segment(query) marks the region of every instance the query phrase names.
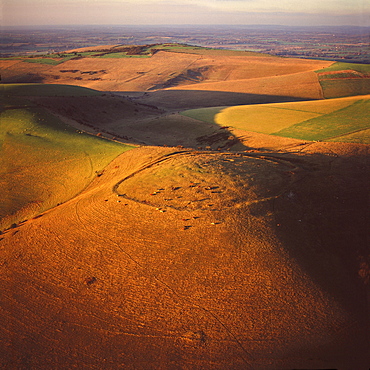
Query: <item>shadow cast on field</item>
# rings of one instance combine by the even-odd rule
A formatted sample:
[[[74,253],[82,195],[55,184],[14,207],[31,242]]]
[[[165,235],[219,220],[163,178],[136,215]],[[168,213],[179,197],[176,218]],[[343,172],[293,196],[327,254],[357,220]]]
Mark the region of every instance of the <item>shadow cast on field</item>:
[[[365,261],[369,252],[367,217],[368,213],[367,190],[370,185],[366,169],[369,165],[366,155],[339,156],[334,159],[324,153],[309,154],[302,157],[293,153],[285,157],[290,161],[299,160],[303,161],[302,178],[292,183],[283,195],[274,200],[274,215],[278,226],[277,235],[283,243],[285,249],[298,263],[302,270],[310,276],[313,281],[337,300],[344,307],[356,317],[361,317],[366,323],[370,302],[366,296],[368,288],[365,270],[369,268]]]
[[[196,90],[158,90],[151,92],[130,92],[128,91],[116,92],[120,95],[125,95],[142,104],[147,104],[171,111],[209,107],[260,104],[314,100],[309,98],[300,96],[273,95],[220,91]]]
[[[173,146],[182,145],[195,148],[201,146],[221,150],[246,150],[251,148],[242,143],[227,127],[222,127],[215,122],[198,120],[184,119],[181,120],[177,117],[170,118],[170,113],[179,113],[185,110],[201,108],[222,107],[257,104],[302,101],[307,99],[300,97],[277,95],[258,94],[218,91],[192,90],[159,90],[147,92],[111,92],[115,95],[118,95],[129,99],[139,106],[161,110],[165,112],[166,122],[163,121],[163,117],[157,117],[156,121],[142,123],[138,121],[135,124],[135,128],[131,135],[142,144],[146,144],[164,146]]]

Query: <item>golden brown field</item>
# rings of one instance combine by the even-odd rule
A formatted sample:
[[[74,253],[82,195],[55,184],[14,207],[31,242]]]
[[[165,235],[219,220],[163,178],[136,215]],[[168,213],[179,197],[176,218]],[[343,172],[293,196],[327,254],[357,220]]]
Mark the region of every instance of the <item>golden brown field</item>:
[[[22,97],[22,110],[29,110],[32,105],[56,118],[54,126],[66,122],[95,143],[97,137],[109,139],[102,147],[120,151],[119,143],[129,144],[102,169],[88,171],[87,157],[99,157],[99,144],[94,154],[85,155],[83,136],[76,149],[85,172],[76,169],[71,177],[66,163],[62,158],[59,173],[52,175],[58,186],[38,185],[37,201],[51,196],[63,200],[36,214],[23,212],[20,221],[0,232],[1,297],[0,302],[0,367],[7,369],[247,369],[363,369],[369,365],[369,299],[370,259],[368,226],[369,144],[301,140],[248,131],[243,127],[229,128],[179,115],[186,108],[322,99],[322,91],[315,72],[333,62],[261,57],[242,57],[159,52],[150,58],[104,59],[83,58],[53,66],[22,62],[1,64],[3,81],[13,82],[41,76],[44,83],[64,83],[99,89],[105,93],[79,97],[74,92],[43,96],[36,92]],[[28,194],[31,200],[35,184],[15,180],[32,171],[32,157],[26,157],[14,172],[4,197],[9,202],[19,194]],[[87,181],[78,193],[66,198],[69,188],[61,183],[67,176],[76,188]],[[76,72],[63,72],[59,70],[104,71],[75,80]],[[330,112],[344,102],[334,101],[332,106],[322,103],[320,113]],[[19,108],[20,100],[13,100],[4,107],[6,114]],[[28,130],[16,132],[25,140],[31,139]],[[37,151],[36,133],[32,132],[32,150]],[[46,133],[42,145],[49,146]],[[15,133],[6,127],[8,138]]]

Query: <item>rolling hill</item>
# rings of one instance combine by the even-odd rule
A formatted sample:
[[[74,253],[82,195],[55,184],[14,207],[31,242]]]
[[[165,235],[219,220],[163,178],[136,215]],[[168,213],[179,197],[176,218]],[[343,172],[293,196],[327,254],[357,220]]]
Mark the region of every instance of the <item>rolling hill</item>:
[[[305,102],[249,105],[221,108],[215,107],[190,110],[181,113],[186,116],[222,126],[228,126],[236,129],[312,141],[323,140],[327,141],[354,142],[370,144],[370,138],[367,134],[370,124],[368,113],[369,109],[369,95],[365,96],[325,100]]]
[[[5,60],[0,60],[0,65],[3,64],[2,75],[2,80],[7,83],[14,82],[38,82],[77,85],[107,91],[144,91],[191,84],[208,83],[258,78],[307,72],[330,66],[332,62],[322,61],[302,60],[274,57],[255,53],[241,52],[215,51],[203,48],[190,48],[182,47],[181,50],[175,48],[163,47],[155,46],[156,52],[143,55],[141,54],[150,51],[140,49],[135,56],[145,56],[145,58],[129,58],[116,52],[97,53],[98,57],[84,50],[76,50],[54,59],[49,56],[37,59],[33,58]],[[52,64],[53,59],[58,64]]]
[[[361,369],[369,365],[370,258],[368,225],[369,153],[369,123],[367,115],[369,98],[357,83],[350,97],[339,98],[349,90],[338,83],[348,76],[346,70],[361,72],[363,81],[368,81],[366,67],[313,60],[302,60],[170,44],[131,47],[112,45],[32,58],[0,60],[2,104],[0,142],[1,163],[0,292],[0,367],[7,369],[213,369],[271,369],[316,368]],[[323,82],[337,72],[335,94]]]
[[[130,147],[125,145],[95,137],[66,125],[54,115],[21,96],[26,95],[67,95],[73,98],[83,95],[95,96],[97,92],[72,86],[48,85],[5,85],[2,90],[6,93],[2,112],[0,117],[1,123],[0,141],[1,145],[1,176],[3,180],[0,186],[0,190],[4,197],[0,207],[0,228],[3,230],[35,216],[73,197],[86,187],[104,168],[110,161]]]

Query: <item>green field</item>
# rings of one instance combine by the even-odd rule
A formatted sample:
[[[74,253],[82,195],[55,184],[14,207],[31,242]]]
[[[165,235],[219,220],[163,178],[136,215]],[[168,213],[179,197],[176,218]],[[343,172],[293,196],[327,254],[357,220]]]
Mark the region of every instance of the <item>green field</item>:
[[[345,141],[345,136],[344,135],[370,128],[370,98],[357,100],[347,107],[322,116],[305,121],[281,130],[274,133],[274,135],[294,138],[306,140],[320,140]],[[361,142],[370,144],[370,137],[367,138],[363,137]]]
[[[7,96],[11,97],[22,96],[93,96],[102,95],[102,93],[96,90],[91,89],[77,86],[70,85],[54,84],[49,84],[26,83],[22,84],[0,84],[0,92],[1,96]]]
[[[43,64],[47,65],[54,66],[58,65],[75,58],[89,57],[94,56],[95,52],[85,52],[83,53],[78,53],[80,54],[74,53],[52,54],[37,56],[30,57],[2,58],[3,60],[10,59],[18,59],[24,62],[31,63]]]
[[[57,65],[62,63],[67,60],[63,59],[65,58],[60,58],[62,59],[58,60],[47,58],[26,58],[28,59],[23,59],[24,62],[30,63],[34,63],[50,65]]]
[[[137,50],[131,53],[124,50],[126,48],[136,48],[132,45],[123,45],[117,46],[105,51],[96,51],[78,52],[51,54],[29,57],[16,57],[16,59],[24,61],[22,62],[44,64],[54,66],[61,64],[72,59],[89,58],[150,58],[156,51],[168,51],[180,53],[186,53],[215,56],[257,56],[274,57],[274,56],[251,51],[245,51],[209,48],[182,44],[154,44],[156,45],[140,46],[136,46]],[[5,60],[10,59],[15,59],[15,56],[10,58],[1,58]]]
[[[369,137],[370,139],[370,129],[366,129],[357,132],[349,133],[351,134],[346,134],[340,137],[341,142],[352,143],[370,144]],[[327,141],[338,141],[338,137],[333,139],[327,139]]]
[[[113,53],[103,54],[105,55],[96,56],[94,57],[105,58],[149,58],[152,56],[150,55],[129,55],[125,52],[111,52]]]
[[[332,72],[341,71],[351,70],[356,71],[360,73],[366,74],[370,74],[370,65],[368,64],[347,63],[341,62],[337,62],[326,68],[315,71],[318,73]]]
[[[316,101],[254,105],[229,107],[218,107],[188,110],[180,113],[189,117],[221,126],[228,126],[243,130],[294,138],[305,140],[327,140],[345,142],[370,143],[370,138],[366,129],[370,128],[370,97],[366,96]]]
[[[161,45],[154,47],[159,50],[171,51],[181,53],[186,53],[204,55],[213,56],[211,55],[218,56],[253,56],[276,57],[269,54],[265,54],[252,51],[231,50],[225,49],[217,49],[213,48],[199,47],[188,45],[178,45],[169,45],[171,46]]]
[[[132,147],[87,134],[77,130],[65,124],[56,117],[45,110],[21,98],[10,96],[3,105],[0,117],[0,190],[3,198],[0,204],[0,230],[4,230],[12,225],[29,218],[70,199],[84,189],[106,165],[120,154],[132,148]]]
[[[334,98],[370,94],[370,65],[366,64],[347,63],[337,62],[329,67],[317,71],[320,84],[325,98]]]
[[[322,88],[325,98],[333,98],[346,97],[360,95],[365,95],[370,94],[370,78],[352,78],[350,79],[338,78],[331,80],[328,79],[324,80],[320,80],[320,84]]]

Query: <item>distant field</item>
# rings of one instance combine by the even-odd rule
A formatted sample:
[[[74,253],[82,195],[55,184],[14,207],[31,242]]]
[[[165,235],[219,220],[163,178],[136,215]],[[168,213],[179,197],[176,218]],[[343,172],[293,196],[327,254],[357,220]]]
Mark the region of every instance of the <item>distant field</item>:
[[[308,140],[329,140],[333,141],[370,143],[370,138],[367,133],[359,134],[360,131],[370,128],[370,118],[368,114],[370,107],[370,99],[368,96],[363,98],[357,97],[318,101],[241,106],[225,108],[221,107],[189,110],[181,113],[189,117],[223,126],[229,126],[239,129],[280,136]],[[347,136],[355,132],[359,132],[355,135]]]
[[[275,135],[295,138],[309,140],[321,140],[332,139],[332,141],[340,141],[344,140],[343,135],[370,128],[370,118],[369,114],[370,108],[370,98],[366,99],[361,99],[344,108],[337,110],[325,115],[301,122],[287,128],[274,133]],[[367,143],[370,144],[370,136]]]
[[[24,62],[31,63],[36,63],[50,65],[58,65],[66,61],[72,59],[68,57],[64,58],[55,59],[47,58],[27,58],[23,59]]]
[[[5,96],[8,95],[13,97],[16,96],[95,96],[103,94],[96,90],[91,89],[77,86],[70,85],[50,84],[36,84],[0,84],[0,93]]]
[[[156,47],[159,50],[165,50],[182,53],[187,53],[203,55],[212,56],[212,55],[217,56],[259,56],[259,57],[263,56],[274,57],[274,56],[267,54],[260,53],[249,51],[230,50],[222,49],[209,48],[203,47],[199,47],[187,45],[160,45]]]
[[[337,62],[328,67],[315,72],[321,73],[328,72],[344,71],[347,70],[351,70],[366,74],[370,72],[370,64],[366,64],[350,63]]]
[[[65,55],[61,56],[55,55],[31,58],[27,57],[28,58],[16,58],[24,62],[30,63],[43,64],[52,66],[56,66],[68,61],[72,59],[91,58],[148,58],[152,55],[128,55],[124,52],[115,52],[109,53],[102,55],[102,53],[96,52],[84,52],[77,54]],[[3,60],[7,60],[5,57]]]
[[[328,80],[330,79],[320,81],[320,84],[323,90],[324,96],[326,98],[333,98],[353,96],[360,95],[365,95],[370,94],[370,78],[353,78],[349,79],[337,78],[338,79]]]
[[[350,96],[370,94],[370,65],[366,64],[347,63],[337,62],[329,67],[316,71],[324,94],[324,98],[333,98]]]
[[[177,44],[159,44],[157,45],[139,46],[125,45],[114,46],[109,50],[83,51],[79,53],[78,48],[76,51],[63,53],[42,55],[38,57],[18,57],[16,58],[28,63],[35,63],[56,66],[72,59],[91,58],[151,58],[156,51],[168,51],[172,52],[196,54],[210,56],[262,56],[272,57],[271,55],[258,53],[254,52],[207,48],[205,47]],[[138,48],[130,52],[119,50],[131,49]],[[10,58],[2,58],[6,60]]]
[[[124,52],[121,52],[117,53],[110,53],[99,56],[95,56],[95,57],[104,58],[149,58],[152,56],[150,55],[128,55],[128,54]]]
[[[135,48],[132,46],[116,46],[118,47],[113,47],[109,50],[83,51],[81,52],[77,51],[62,53],[43,55],[39,57],[28,57],[24,58],[20,57],[22,61],[30,63],[34,63],[50,65],[58,65],[72,59],[91,58],[148,58],[152,56],[151,48],[141,47],[137,47],[138,50],[133,50],[132,54],[123,50],[126,49]]]
[[[0,116],[0,154],[0,190],[2,197],[0,204],[0,231],[23,220],[34,216],[73,197],[86,187],[108,163],[120,154],[132,148],[131,147],[80,132],[66,125],[53,115],[31,103],[13,96],[6,100]]]

